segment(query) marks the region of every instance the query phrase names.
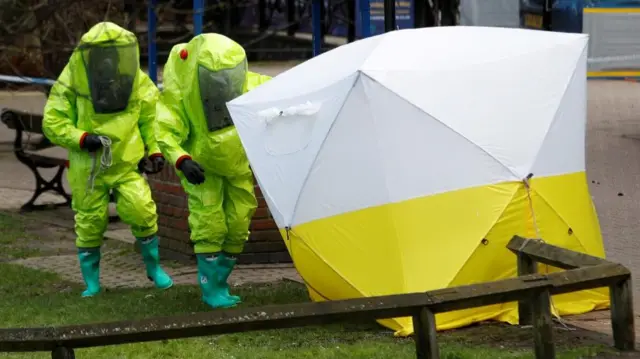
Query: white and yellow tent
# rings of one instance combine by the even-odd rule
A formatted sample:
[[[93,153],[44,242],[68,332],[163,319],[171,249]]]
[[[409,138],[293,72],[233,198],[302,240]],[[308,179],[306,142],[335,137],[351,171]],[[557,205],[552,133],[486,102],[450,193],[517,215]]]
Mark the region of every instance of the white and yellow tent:
[[[474,27],[441,27],[397,31],[347,44],[303,63],[227,104],[259,183],[295,263],[314,300],[330,300],[423,291],[508,278],[516,275],[516,257],[504,247],[513,235],[542,238],[548,243],[601,257],[605,256],[597,217],[588,189],[585,168],[586,78],[587,35],[515,29]],[[438,329],[454,328],[489,319],[517,323],[517,304],[511,303],[437,315]],[[558,315],[581,313],[609,306],[606,289],[555,296],[553,308]],[[409,317],[380,321],[401,336],[413,333]]]

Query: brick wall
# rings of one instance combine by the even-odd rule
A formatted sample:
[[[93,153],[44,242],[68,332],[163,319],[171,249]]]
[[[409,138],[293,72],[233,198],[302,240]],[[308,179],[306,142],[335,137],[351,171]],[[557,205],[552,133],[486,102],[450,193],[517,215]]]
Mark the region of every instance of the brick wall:
[[[186,195],[172,166],[168,166],[160,173],[148,177],[154,199],[156,203],[159,217],[158,221],[161,251],[163,257],[185,260],[194,260],[193,247],[189,238],[188,212]],[[290,262],[291,260],[281,237],[267,207],[259,187],[256,184],[256,194],[258,201],[258,207],[250,227],[251,235],[244,252],[239,258],[239,263],[267,263]]]

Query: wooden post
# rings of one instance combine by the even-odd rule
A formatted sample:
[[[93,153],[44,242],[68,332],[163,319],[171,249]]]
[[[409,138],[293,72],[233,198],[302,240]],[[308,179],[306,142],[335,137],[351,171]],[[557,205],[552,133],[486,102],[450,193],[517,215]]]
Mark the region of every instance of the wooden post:
[[[550,294],[548,290],[544,290],[533,295],[531,301],[534,336],[535,359],[555,359],[555,350],[553,338],[553,324],[551,311]]]
[[[623,351],[631,351],[635,350],[635,340],[634,317],[632,292],[631,281],[631,277],[610,286],[610,292],[611,306],[610,306],[614,344],[617,349]]]
[[[75,359],[75,354],[73,349],[72,348],[64,347],[56,347],[52,352],[52,359]]]
[[[522,253],[517,253],[517,264],[518,276],[522,276],[526,275],[535,274],[537,271],[537,265],[535,261],[533,261],[531,257],[527,255]],[[519,301],[518,305],[519,321],[519,325],[532,325],[532,314],[531,303],[529,299],[524,299]]]
[[[436,334],[436,323],[434,313],[426,307],[423,307],[413,316],[414,338],[416,345],[416,355],[417,359],[440,359],[439,351]]]

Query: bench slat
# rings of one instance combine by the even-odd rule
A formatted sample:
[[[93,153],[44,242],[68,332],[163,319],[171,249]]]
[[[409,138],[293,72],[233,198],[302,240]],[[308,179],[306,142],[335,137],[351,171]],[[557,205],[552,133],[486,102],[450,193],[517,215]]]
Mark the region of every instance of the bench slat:
[[[43,120],[43,116],[40,114],[35,114],[13,109],[0,109],[0,119],[8,128],[16,130],[20,129],[23,131],[32,133],[43,134],[42,124]]]
[[[52,168],[66,165],[67,161],[66,159],[50,157],[35,154],[31,153],[27,153],[27,157],[39,168]]]

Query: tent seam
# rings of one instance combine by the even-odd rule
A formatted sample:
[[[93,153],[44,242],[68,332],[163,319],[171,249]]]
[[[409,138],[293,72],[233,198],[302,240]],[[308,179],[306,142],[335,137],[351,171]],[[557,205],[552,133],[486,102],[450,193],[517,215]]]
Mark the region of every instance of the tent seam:
[[[567,227],[572,228],[571,226],[561,214],[557,211],[555,209],[545,197],[538,190],[531,187],[531,191],[532,191],[538,195],[542,200],[558,217]],[[585,253],[587,253],[588,252],[586,248],[582,242],[580,238],[574,230],[573,233],[578,243]],[[543,240],[545,239],[541,238],[539,238]]]
[[[505,168],[519,179],[522,177],[497,158],[480,146],[445,123],[428,112],[402,96],[401,96],[394,91],[390,89],[388,89],[402,99],[414,106],[445,126],[468,142],[480,149]],[[532,50],[511,56],[504,56],[492,61],[479,62],[471,64],[471,66],[483,65],[500,62],[506,59],[526,56],[541,50]],[[365,75],[382,86],[388,88],[367,73],[367,70],[376,71],[378,70],[372,68],[368,69],[363,68],[362,71]],[[547,50],[565,46],[572,41],[568,41],[560,44],[556,44],[543,48]],[[575,75],[576,71],[575,68],[569,82],[565,88],[565,92],[563,94],[563,99],[566,94],[566,89]],[[554,119],[547,130],[540,145],[542,145],[555,119]],[[440,72],[455,71],[455,69],[449,70],[435,70],[431,72]],[[578,61],[586,50],[586,46],[582,51]],[[534,164],[541,147],[534,158]],[[394,71],[409,71],[407,70],[391,70]],[[554,116],[557,114],[557,108]],[[560,102],[562,104],[562,98]]]
[[[311,252],[325,264],[327,265],[327,267],[337,275],[355,291],[365,297],[369,296],[363,292],[359,289],[347,279],[336,269],[327,262],[324,257],[317,253],[312,247],[308,245],[300,238],[300,242],[306,246],[309,250]],[[320,294],[323,298],[332,300],[325,296],[312,286],[309,287],[313,288],[318,294]],[[308,283],[304,278],[303,279],[304,283]],[[293,246],[293,241],[291,241],[291,245]],[[293,247],[291,247],[291,251],[293,252]],[[300,274],[301,278],[303,276]],[[295,236],[299,238],[299,236]],[[293,258],[293,253],[292,256]]]
[[[399,98],[403,100],[415,108],[426,114],[447,128],[451,131],[482,151],[512,174],[518,179],[521,177],[505,164],[499,160],[485,149],[457,131],[445,123],[417,105],[411,101],[405,98],[375,79],[371,76],[365,72],[362,73],[373,81],[377,83],[384,88],[388,90]]]
[[[393,202],[390,201],[390,188],[387,173],[385,169],[385,165],[383,161],[382,165],[384,181],[387,192],[387,201],[385,210],[389,215],[397,239],[400,238],[396,223],[398,222],[394,214],[393,206]],[[404,256],[399,244],[397,246],[398,255],[400,260],[403,265],[401,265],[402,275],[402,284],[403,292],[406,288],[406,280],[404,264]],[[381,153],[380,142],[376,125],[376,115],[374,111],[371,111],[372,126],[376,135],[377,153]],[[367,94],[367,90],[363,82],[363,91],[365,96],[365,100],[367,103],[370,110],[371,110],[371,103]],[[387,90],[399,98],[399,96],[378,82],[374,81],[377,84],[383,89]],[[372,79],[367,75],[365,74],[366,77]]]
[[[282,216],[285,227],[289,227],[293,225],[290,223],[293,219],[298,203],[300,195],[305,186],[308,179],[309,173],[307,173],[295,203],[292,211],[292,215],[290,219],[286,218],[279,209],[278,202],[270,195],[268,191],[263,190],[263,194],[272,202],[278,211]],[[332,84],[316,89],[304,95],[299,95],[282,98],[286,101],[290,101],[297,98],[303,97],[311,93],[316,93],[326,89]],[[312,163],[310,169],[311,169],[317,159],[317,157],[325,142],[327,137],[333,128],[335,121],[334,121],[328,131],[320,146]],[[265,100],[266,101],[255,101],[254,103],[262,105],[270,102]],[[338,79],[334,84],[345,80],[351,75]],[[339,115],[344,105],[344,101],[341,107],[337,114]],[[350,89],[345,98],[345,102],[350,93],[352,89]],[[258,180],[258,177],[255,178]],[[234,101],[228,102],[230,103]]]
[[[482,239],[486,238],[487,234],[494,228],[497,223],[504,214],[506,210],[512,202],[518,192],[523,184],[519,182],[513,182],[514,185],[516,185],[515,189],[511,195],[509,200],[504,207],[500,213],[493,222],[489,228],[489,230],[482,235]],[[471,258],[480,246],[481,245],[477,245],[467,258],[464,263],[460,267],[460,271],[452,279],[447,285],[449,285],[455,281],[458,277],[460,272],[467,264]]]
[[[360,74],[364,71],[362,70],[372,57],[375,52],[381,47],[381,44],[389,38],[389,35],[385,36],[375,35],[380,37],[378,41],[372,49],[370,53],[366,56],[364,60],[360,65],[357,70]]]
[[[367,62],[371,57],[372,54],[379,48],[381,44],[384,39],[382,36],[379,41],[373,47],[369,53],[367,57],[365,57],[361,64],[353,67],[357,70],[353,71],[359,73],[358,77],[362,73],[362,69]],[[353,74],[349,72],[349,74],[335,81],[331,84],[321,87],[309,92],[302,95],[298,94],[294,96],[286,97],[280,99],[282,100],[289,101],[292,99],[305,96],[306,94],[316,92],[327,88],[336,83],[344,80]],[[260,101],[256,100],[251,103],[258,104],[262,104],[268,103],[272,102],[269,100]],[[284,71],[286,72],[290,70]],[[251,69],[248,70],[251,71]]]
[[[333,130],[336,122],[343,109],[345,105],[347,100],[351,94],[356,83],[360,77],[361,73],[359,70],[358,74],[346,95],[343,102],[335,116],[334,120],[331,125],[323,139],[310,165],[309,170],[306,174],[299,192],[297,196],[296,201],[292,210],[291,218],[289,220],[287,226],[292,227],[293,223],[299,203],[301,195],[304,190],[306,186],[312,170],[329,136]]]

